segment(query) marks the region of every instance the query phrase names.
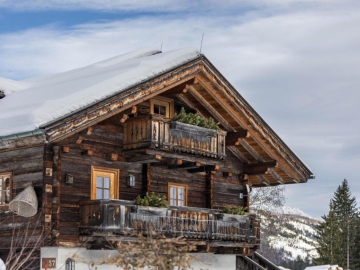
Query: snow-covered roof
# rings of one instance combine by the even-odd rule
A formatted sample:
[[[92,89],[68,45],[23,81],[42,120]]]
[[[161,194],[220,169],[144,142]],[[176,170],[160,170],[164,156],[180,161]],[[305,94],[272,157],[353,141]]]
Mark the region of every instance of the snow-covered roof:
[[[140,83],[192,60],[199,56],[199,52],[191,47],[162,53],[158,50],[140,50],[118,56],[81,68],[57,74],[29,79],[18,82],[0,77],[0,90],[4,91],[6,95],[0,102],[0,136],[4,136],[36,130],[40,127],[71,113],[79,110]]]

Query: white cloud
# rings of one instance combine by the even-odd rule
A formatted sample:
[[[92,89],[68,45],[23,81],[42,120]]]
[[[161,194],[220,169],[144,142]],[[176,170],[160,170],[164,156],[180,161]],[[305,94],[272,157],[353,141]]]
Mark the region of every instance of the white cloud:
[[[162,41],[164,51],[189,45],[199,48],[202,34],[204,32],[203,52],[223,74],[301,158],[311,166],[317,178],[310,183],[289,188],[289,203],[317,217],[325,213],[334,190],[344,178],[348,179],[354,194],[360,196],[360,182],[355,181],[360,173],[358,167],[359,157],[352,146],[359,148],[360,123],[358,119],[360,108],[357,103],[360,98],[359,64],[360,60],[360,10],[355,2],[336,2],[329,5],[327,1],[300,1],[290,4],[284,0],[267,9],[261,0],[255,9],[235,13],[231,16],[221,13],[199,14],[166,15],[155,17],[140,17],[110,22],[81,24],[65,29],[53,25],[0,35],[0,76],[15,79],[64,71],[85,65],[142,47],[160,47]],[[160,10],[183,10],[193,7],[188,2],[170,8],[168,2],[144,1],[146,10],[154,10],[162,3]],[[0,1],[0,6],[16,9],[26,7],[24,1]],[[70,3],[65,1],[65,5],[91,6],[95,1],[79,1]],[[135,10],[139,2],[127,1],[129,9]],[[44,1],[31,1],[34,6],[44,9]],[[226,8],[234,7],[236,0],[224,3]],[[113,1],[105,2],[103,6],[110,9]],[[215,9],[217,1],[212,1],[209,8]],[[61,2],[49,1],[56,6]],[[316,210],[313,205],[323,205]],[[239,10],[246,7],[240,5]],[[294,5],[300,7],[295,10]]]

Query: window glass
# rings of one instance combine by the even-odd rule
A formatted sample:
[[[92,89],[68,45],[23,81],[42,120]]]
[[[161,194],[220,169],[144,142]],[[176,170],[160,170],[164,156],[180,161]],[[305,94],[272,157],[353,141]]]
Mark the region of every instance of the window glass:
[[[110,199],[110,191],[108,189],[104,189],[104,192],[103,199]]]
[[[106,168],[92,166],[92,170],[91,173],[92,177],[91,188],[91,199],[118,199],[119,197],[118,186],[119,188],[119,175],[120,171],[118,169]]]
[[[11,192],[12,178],[12,174],[10,173],[0,173],[0,205],[9,204],[9,203],[11,200]]]
[[[96,199],[103,199],[102,189],[97,188],[96,191]]]
[[[159,114],[160,113],[159,106],[160,105],[154,104],[154,108],[153,111],[154,109],[154,114]]]
[[[103,187],[103,177],[99,176],[97,176],[96,179],[96,187],[101,188]]]
[[[185,206],[186,204],[187,195],[186,192],[186,185],[182,185],[174,184],[169,183],[168,194],[169,192],[168,196],[169,204],[173,206]]]
[[[164,106],[159,106],[159,114],[165,116],[166,116],[166,107]]]
[[[104,179],[104,186],[103,184],[104,188],[105,188],[109,189],[110,187],[110,178],[106,177]]]

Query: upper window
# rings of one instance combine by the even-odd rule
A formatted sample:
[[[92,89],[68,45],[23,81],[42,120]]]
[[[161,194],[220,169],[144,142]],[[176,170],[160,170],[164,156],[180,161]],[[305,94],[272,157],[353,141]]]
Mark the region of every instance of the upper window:
[[[91,199],[119,199],[119,169],[106,168],[93,166],[91,168]]]
[[[186,206],[187,204],[187,185],[183,185],[171,183],[169,183],[168,186],[168,196],[169,204],[172,206]]]
[[[4,205],[9,204],[12,198],[11,199],[12,191],[11,193],[12,187],[12,173],[0,173],[0,205]]]
[[[167,118],[169,118],[173,117],[173,100],[167,98],[161,97],[157,97],[155,98],[150,100],[150,112],[151,114],[155,114],[163,116]]]

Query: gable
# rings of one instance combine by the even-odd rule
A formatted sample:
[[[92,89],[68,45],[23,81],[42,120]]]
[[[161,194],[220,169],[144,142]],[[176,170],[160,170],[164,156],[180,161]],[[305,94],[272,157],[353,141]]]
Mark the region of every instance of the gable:
[[[39,128],[44,130],[48,142],[57,142],[114,116],[119,120],[119,125],[125,121],[128,114],[143,102],[148,101],[159,95],[172,98],[176,103],[185,105],[206,117],[210,116],[220,123],[221,129],[227,131],[226,147],[244,166],[244,177],[254,186],[264,186],[305,182],[312,177],[312,173],[305,165],[278,136],[208,60],[204,55],[198,56],[196,50],[179,50],[173,56],[173,62],[165,67],[159,67],[148,59],[148,67],[152,67],[152,71],[148,70],[144,80],[139,79],[128,88],[119,88],[111,94],[100,100],[96,97],[90,105],[78,107],[69,113],[50,122],[48,121]],[[101,66],[111,64],[111,60],[95,64]],[[132,73],[136,78],[137,72]]]

